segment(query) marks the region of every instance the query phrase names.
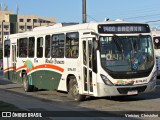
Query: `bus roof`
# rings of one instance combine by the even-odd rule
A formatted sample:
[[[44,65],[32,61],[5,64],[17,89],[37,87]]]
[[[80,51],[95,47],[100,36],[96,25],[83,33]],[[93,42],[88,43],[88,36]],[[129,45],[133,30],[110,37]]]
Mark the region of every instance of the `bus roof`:
[[[104,21],[102,22],[97,22],[81,23],[82,24],[76,23],[58,23],[51,26],[42,26],[34,28],[32,31],[28,31],[21,33],[12,34],[4,37],[6,38],[4,39],[11,38],[16,38],[31,36],[37,34],[38,31],[39,35],[44,34],[46,33],[51,34],[54,32],[52,31],[56,29],[55,33],[56,31],[57,33],[59,32],[68,31],[83,30],[90,29],[95,30],[97,29],[97,25],[100,24],[130,24],[128,23],[135,24],[147,24],[145,23],[130,22],[122,21]]]

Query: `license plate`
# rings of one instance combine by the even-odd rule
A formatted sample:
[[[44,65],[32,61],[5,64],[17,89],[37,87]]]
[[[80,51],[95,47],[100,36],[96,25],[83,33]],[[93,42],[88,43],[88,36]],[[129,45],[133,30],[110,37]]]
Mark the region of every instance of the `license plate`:
[[[127,95],[133,95],[138,94],[138,91],[136,90],[131,90],[133,91],[128,91]]]

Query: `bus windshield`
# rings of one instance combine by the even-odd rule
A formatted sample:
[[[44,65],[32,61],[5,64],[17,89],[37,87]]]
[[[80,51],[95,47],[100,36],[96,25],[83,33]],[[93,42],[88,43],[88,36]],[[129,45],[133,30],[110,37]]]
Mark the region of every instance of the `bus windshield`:
[[[102,67],[106,70],[112,71],[115,72],[122,72],[137,71],[146,70],[150,68],[154,65],[154,57],[152,44],[152,40],[151,36],[147,35],[142,35],[140,36],[101,36],[100,39],[100,51],[101,61]]]

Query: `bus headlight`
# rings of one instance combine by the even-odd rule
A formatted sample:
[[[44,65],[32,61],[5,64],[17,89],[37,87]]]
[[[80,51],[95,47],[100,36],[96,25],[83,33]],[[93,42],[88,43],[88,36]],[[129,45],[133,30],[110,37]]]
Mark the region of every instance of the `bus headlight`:
[[[101,74],[100,75],[102,79],[106,85],[113,86],[114,85],[105,75]]]
[[[157,71],[155,71],[150,81],[151,82],[152,82],[157,79]]]

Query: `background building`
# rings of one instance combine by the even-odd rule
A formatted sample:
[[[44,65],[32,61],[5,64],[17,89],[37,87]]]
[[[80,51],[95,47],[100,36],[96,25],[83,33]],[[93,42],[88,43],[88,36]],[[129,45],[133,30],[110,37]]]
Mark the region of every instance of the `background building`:
[[[49,25],[54,25],[56,22],[55,18],[44,18],[32,15],[17,15],[13,14],[11,15],[10,16],[10,26],[11,26],[10,30],[10,34],[19,33],[27,31],[30,31],[35,27]]]
[[[2,38],[5,34],[6,35],[10,34],[10,14],[14,14],[13,13],[12,11],[0,11],[0,44],[2,44]]]
[[[18,15],[13,13],[12,11],[8,11],[6,8],[4,11],[0,10],[0,48],[2,48],[3,36],[6,35],[12,34],[19,33],[27,31],[31,31],[34,27],[50,25],[54,25],[56,23],[56,19],[55,18],[51,18],[41,17],[33,15],[22,15],[18,14]]]

